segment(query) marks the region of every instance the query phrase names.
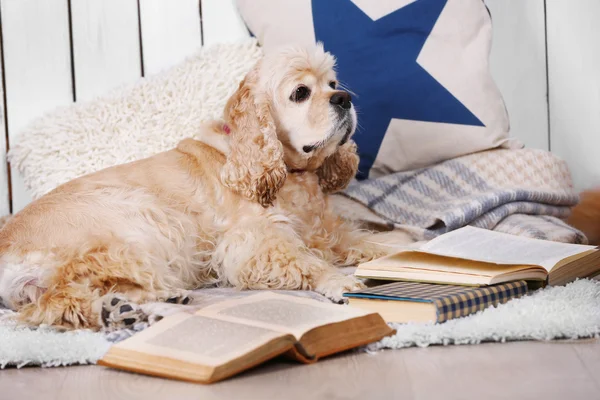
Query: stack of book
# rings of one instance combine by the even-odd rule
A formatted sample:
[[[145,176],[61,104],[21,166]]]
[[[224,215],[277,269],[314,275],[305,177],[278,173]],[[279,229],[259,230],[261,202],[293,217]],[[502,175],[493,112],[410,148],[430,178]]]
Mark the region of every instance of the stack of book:
[[[379,313],[388,322],[443,322],[450,319],[469,315],[490,306],[497,305],[524,294],[530,289],[546,285],[561,285],[579,278],[592,277],[600,272],[600,252],[597,247],[553,242],[522,237],[471,227],[465,227],[437,237],[418,249],[400,249],[391,255],[359,265],[355,273],[357,277],[373,279],[380,284],[365,290],[345,294],[352,306]],[[381,285],[381,281],[393,281]]]

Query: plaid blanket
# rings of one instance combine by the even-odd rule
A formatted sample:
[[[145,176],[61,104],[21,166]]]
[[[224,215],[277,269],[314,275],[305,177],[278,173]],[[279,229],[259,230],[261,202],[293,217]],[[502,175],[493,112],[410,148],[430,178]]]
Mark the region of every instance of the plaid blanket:
[[[578,196],[574,190],[569,170],[565,162],[547,151],[530,149],[513,150],[497,149],[452,159],[427,168],[387,175],[379,178],[353,182],[343,194],[367,207],[373,212],[395,226],[410,231],[417,240],[426,240],[449,231],[468,225],[536,238],[573,243],[586,243],[587,239],[582,233],[562,221],[570,212],[570,208],[578,202]]]

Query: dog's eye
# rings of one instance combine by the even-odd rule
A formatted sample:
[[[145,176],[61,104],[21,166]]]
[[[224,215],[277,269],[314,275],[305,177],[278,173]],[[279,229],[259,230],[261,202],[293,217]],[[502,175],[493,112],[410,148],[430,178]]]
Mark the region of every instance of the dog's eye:
[[[307,99],[310,95],[310,90],[305,86],[299,86],[292,94],[290,98],[293,101],[297,102],[301,102]]]
[[[338,84],[334,81],[330,81],[332,82],[329,82],[329,87],[333,89],[336,89],[337,85]]]

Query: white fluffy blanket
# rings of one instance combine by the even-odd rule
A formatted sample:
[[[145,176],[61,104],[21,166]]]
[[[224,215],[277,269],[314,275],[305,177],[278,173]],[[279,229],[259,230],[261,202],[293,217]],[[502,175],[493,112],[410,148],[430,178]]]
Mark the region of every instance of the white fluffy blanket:
[[[79,103],[56,110],[36,120],[16,137],[9,153],[9,161],[22,175],[26,186],[34,198],[38,198],[63,183],[77,177],[119,164],[137,160],[174,148],[180,140],[196,135],[202,122],[221,117],[226,101],[237,88],[238,84],[262,54],[254,39],[235,44],[223,44],[203,49],[197,54],[181,64],[158,75],[142,79],[134,85],[121,88],[90,102]]]

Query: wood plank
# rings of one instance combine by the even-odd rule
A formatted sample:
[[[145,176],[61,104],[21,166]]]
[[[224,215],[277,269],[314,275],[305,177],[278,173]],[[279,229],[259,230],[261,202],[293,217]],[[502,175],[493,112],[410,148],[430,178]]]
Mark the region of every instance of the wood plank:
[[[128,373],[95,366],[83,366],[63,368],[41,368],[5,369],[0,374],[0,391],[6,398],[23,400],[44,398],[65,400],[85,398],[90,400],[113,399],[144,400],[185,399],[319,399],[323,398],[364,399],[545,399],[599,399],[600,390],[587,369],[598,371],[600,366],[595,355],[600,349],[599,340],[567,342],[526,342],[404,349],[380,352],[375,354],[351,353],[323,360],[313,365],[302,365],[278,360],[226,381],[211,385],[192,384]],[[583,364],[579,356],[587,357]]]
[[[2,64],[0,61],[0,217],[9,214],[10,212],[9,183],[8,166],[6,158],[7,147],[5,125],[6,122],[4,112],[5,114],[4,105],[4,89],[2,80],[3,72]],[[2,44],[0,40],[0,59],[1,61],[2,48]],[[0,26],[1,24],[1,14],[0,16]]]
[[[71,70],[68,5],[66,0],[1,0],[1,5],[5,68],[8,129],[9,142],[15,142],[19,134],[31,120],[59,106],[68,104],[73,101]],[[12,167],[12,200],[13,212],[17,212],[25,206],[31,199],[19,174]]]
[[[588,373],[592,376],[596,383],[596,386],[600,389],[600,350],[600,346],[597,346],[597,339],[588,339],[589,346],[578,345],[580,343],[573,343],[572,347],[575,352],[578,356]]]
[[[596,19],[600,13],[600,3],[596,0],[581,0],[568,2],[560,0],[547,0],[547,32],[548,50],[551,150],[569,163],[577,189],[581,188],[600,185],[600,163],[597,158],[600,145],[600,47],[598,43],[600,27]]]
[[[499,399],[575,399],[597,398],[600,392],[594,380],[581,363],[570,342],[517,342],[505,344],[490,343],[471,346],[449,346],[444,348],[434,347],[423,349],[408,349],[403,355],[413,392],[421,399]],[[590,351],[599,351],[600,345],[596,342],[580,344]]]
[[[203,39],[204,46],[208,46],[217,43],[231,43],[251,37],[240,15],[235,4],[235,0],[202,0],[202,17]]]
[[[145,76],[157,73],[180,62],[200,49],[201,45],[201,28],[199,0],[139,0],[144,72]]]
[[[137,80],[141,75],[141,62],[139,36],[137,0],[72,0],[71,5],[71,13],[76,97],[77,101],[88,100],[100,95],[117,86]]]
[[[493,32],[493,43],[490,58],[490,66],[492,74],[504,98],[511,122],[511,135],[523,141],[527,147],[549,150],[548,135],[548,117],[546,71],[544,4],[544,0],[485,0],[492,16]]]

